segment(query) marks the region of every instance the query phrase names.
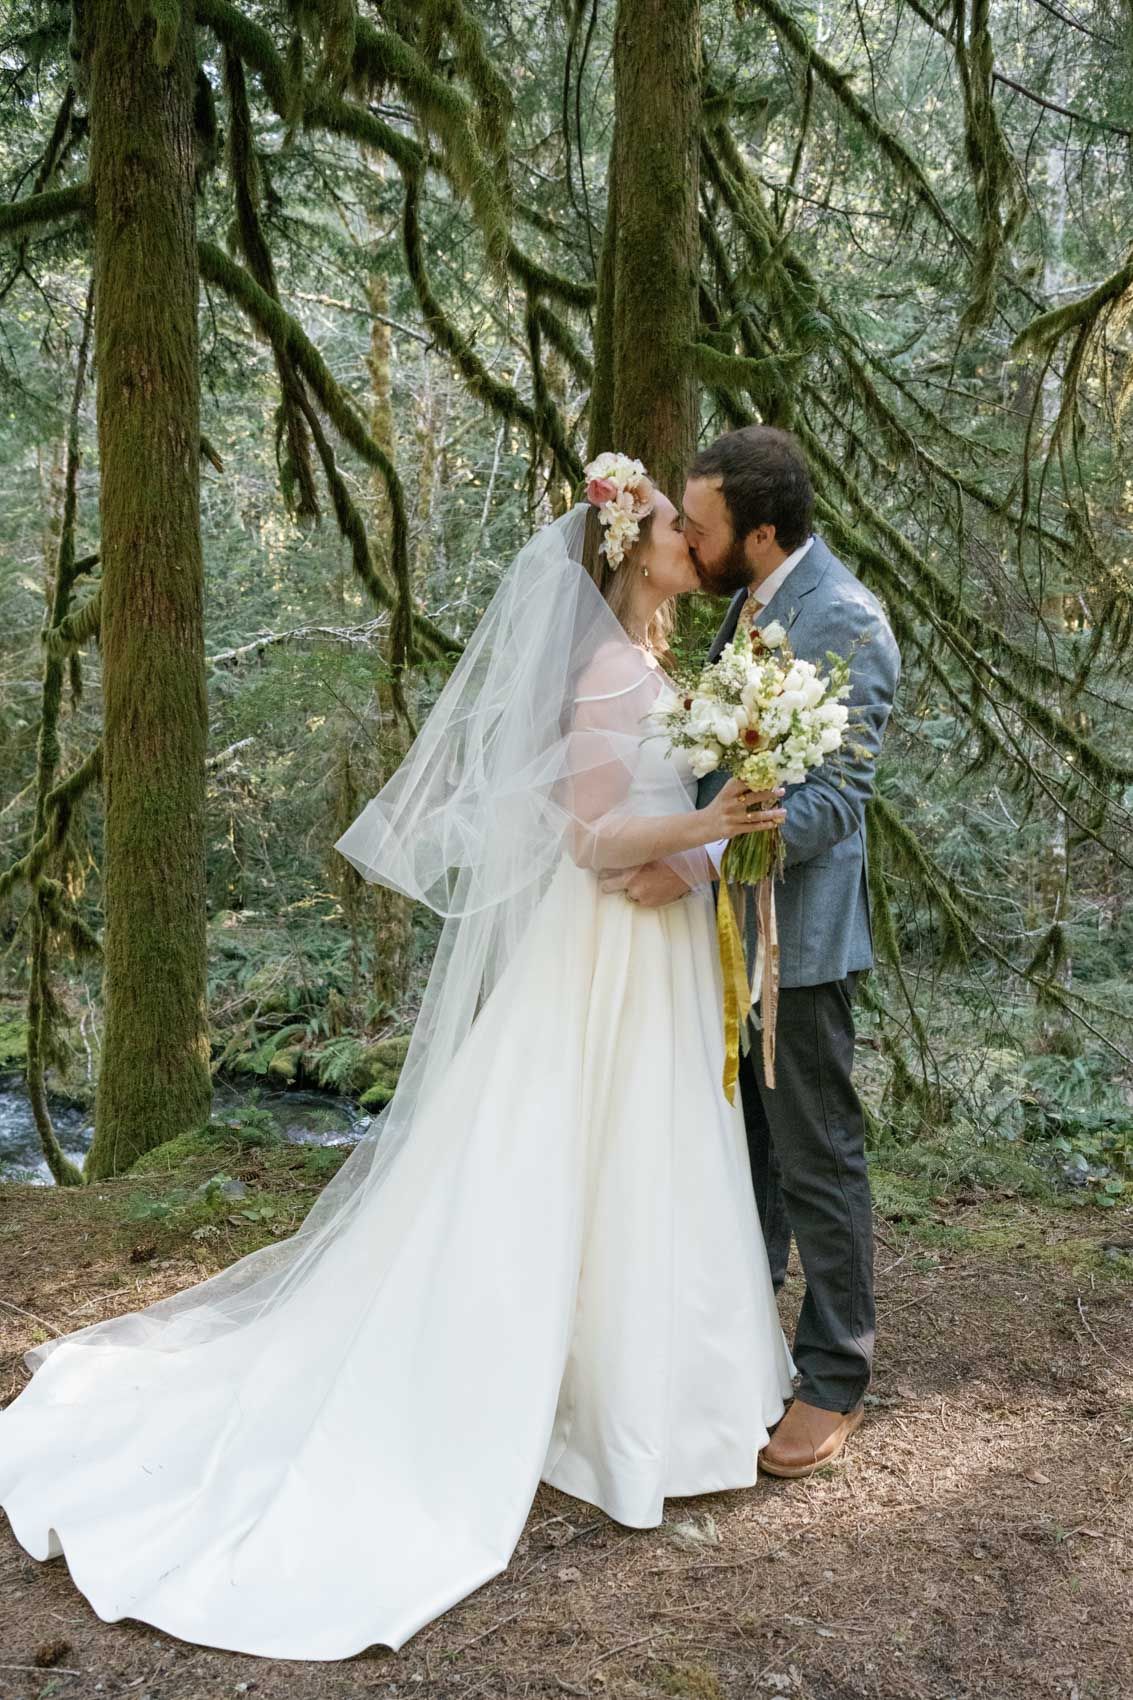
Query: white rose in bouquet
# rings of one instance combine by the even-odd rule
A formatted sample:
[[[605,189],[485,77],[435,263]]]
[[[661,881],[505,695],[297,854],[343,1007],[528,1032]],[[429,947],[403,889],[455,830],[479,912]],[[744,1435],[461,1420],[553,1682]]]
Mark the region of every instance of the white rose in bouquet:
[[[721,758],[719,751],[709,746],[696,746],[689,750],[689,758],[690,766],[695,777],[702,778],[719,767]]]
[[[717,712],[717,704],[710,699],[696,696],[688,713],[688,722],[689,730],[701,738],[712,735]]]
[[[777,621],[752,631],[742,626],[718,659],[695,674],[678,678],[679,704],[667,721],[671,746],[685,748],[697,778],[721,768],[761,792],[781,784],[796,786],[844,744],[850,713],[840,698],[849,692],[849,662],[829,654],[824,667],[793,655],[785,628]],[[726,877],[754,884],[782,862],[784,852],[779,832],[737,836],[729,843],[722,870]]]

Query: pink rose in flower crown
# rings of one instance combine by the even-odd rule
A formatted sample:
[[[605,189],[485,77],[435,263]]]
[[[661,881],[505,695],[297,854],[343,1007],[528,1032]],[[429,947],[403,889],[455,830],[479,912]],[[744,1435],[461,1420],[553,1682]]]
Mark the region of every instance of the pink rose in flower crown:
[[[583,468],[583,475],[586,480],[586,499],[597,510],[605,535],[600,550],[610,567],[616,569],[640,534],[640,522],[654,507],[655,491],[644,466],[639,460],[617,452],[605,452]]]

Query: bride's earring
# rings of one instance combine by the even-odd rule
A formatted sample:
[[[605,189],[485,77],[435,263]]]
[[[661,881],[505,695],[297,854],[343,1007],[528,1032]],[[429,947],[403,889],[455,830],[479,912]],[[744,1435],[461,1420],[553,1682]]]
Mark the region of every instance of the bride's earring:
[[[642,576],[647,579],[649,578],[649,570],[646,564],[642,569]]]

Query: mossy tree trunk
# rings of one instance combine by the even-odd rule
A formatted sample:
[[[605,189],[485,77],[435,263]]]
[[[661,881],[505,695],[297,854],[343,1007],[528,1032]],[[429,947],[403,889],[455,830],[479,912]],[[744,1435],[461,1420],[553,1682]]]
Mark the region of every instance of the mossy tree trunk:
[[[199,396],[193,111],[195,64],[192,9],[161,10],[163,41],[156,53],[153,17],[134,24],[128,0],[94,0],[85,16],[90,60],[91,180],[94,202],[94,272],[102,578],[105,828],[105,1034],[88,1177],[119,1173],[142,1152],[207,1120],[211,1093],[207,1008],[204,821],[207,718],[203,636],[203,578],[199,520]]]
[[[619,0],[613,49],[616,122],[610,166],[607,227],[601,262],[590,453],[614,447],[640,457],[664,491],[679,496],[697,437],[698,392],[691,359],[698,321],[698,160],[701,92],[699,0]]]
[[[374,996],[380,1005],[388,1009],[396,1007],[406,993],[412,942],[412,905],[405,897],[379,884],[374,890],[375,930]],[[373,313],[368,360],[372,396],[370,426],[372,434],[393,461],[396,455],[395,424],[392,401],[391,332],[385,320],[389,312],[389,281],[385,272],[376,262],[369,278],[369,298]],[[409,745],[408,729],[398,712],[392,687],[393,652],[391,630],[383,647],[383,670],[378,686],[378,771],[375,791],[385,784],[403,760]],[[384,481],[376,468],[371,477],[377,536],[387,537],[389,529],[388,499]]]

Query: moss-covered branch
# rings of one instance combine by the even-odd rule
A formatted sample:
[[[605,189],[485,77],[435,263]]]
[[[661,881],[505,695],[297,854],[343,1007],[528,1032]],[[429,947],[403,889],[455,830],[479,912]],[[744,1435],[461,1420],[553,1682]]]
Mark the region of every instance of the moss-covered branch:
[[[392,540],[404,558],[395,571],[398,581],[408,583],[408,546],[404,496],[397,472],[329,371],[324,360],[293,317],[271,298],[244,269],[235,263],[215,244],[204,240],[198,245],[202,277],[221,288],[247,315],[271,344],[282,348],[300,371],[338,432],[364,460],[379,470],[389,495],[391,512],[403,515]],[[459,648],[430,621],[413,612],[413,630],[424,648],[434,654],[452,654]],[[397,591],[384,583],[370,560],[365,583],[380,606],[397,609]]]
[[[893,167],[898,177],[915,198],[950,235],[967,250],[967,241],[938,199],[920,166],[896,135],[891,132],[853,90],[849,75],[840,71],[820,53],[792,13],[776,0],[752,0],[804,64],[812,69],[820,82],[824,84]]]
[[[1118,302],[1133,286],[1133,248],[1122,266],[1090,292],[1076,300],[1033,319],[1017,337],[1013,352],[1018,353],[1049,349],[1070,332],[1093,326],[1103,312]]]
[[[502,418],[513,420],[538,437],[545,437],[564,476],[572,485],[581,477],[581,462],[569,441],[563,421],[548,396],[538,412],[511,387],[497,379],[482,362],[471,345],[445,313],[433,291],[426,267],[419,217],[420,181],[410,172],[405,177],[403,235],[408,273],[416,294],[424,322],[437,344],[451,357],[472,393]]]
[[[512,85],[490,57],[480,24],[462,0],[418,0],[434,28],[450,40],[453,46],[455,69],[474,90],[476,121],[485,144],[500,170],[506,175],[508,167],[508,128],[512,110]]]
[[[979,223],[979,240],[972,267],[972,297],[961,319],[961,330],[968,330],[988,318],[993,306],[999,259],[1019,228],[1027,203],[1022,174],[1002,132],[994,102],[994,54],[990,28],[990,0],[957,0],[954,55],[963,94],[965,129],[965,148],[974,191]],[[967,12],[968,32],[962,27]]]
[[[258,207],[260,188],[243,62],[227,45],[222,52],[223,76],[228,108],[227,149],[229,170],[236,209],[235,234],[250,271],[264,292],[277,302],[279,298],[273,259],[259,218]],[[319,508],[302,405],[302,382],[286,350],[272,343],[280,386],[280,404],[276,430],[277,461],[285,503],[299,520],[318,518]],[[285,439],[287,451],[279,453]]]
[[[61,845],[65,839],[76,804],[87,790],[102,780],[102,746],[101,741],[71,774],[48,792],[44,800],[45,824],[27,851],[0,873],[0,901],[7,897],[21,881],[33,887],[42,880],[48,859]]]
[[[0,203],[0,236],[17,236],[58,224],[71,217],[89,217],[92,210],[89,184],[85,181],[59,189],[43,191],[12,202]]]
[[[77,650],[98,634],[101,616],[101,590],[96,590],[87,599],[44,634],[44,640],[48,653],[60,659]]]
[[[196,21],[209,28],[225,46],[259,74],[266,95],[276,114],[287,120],[292,115],[292,97],[286,63],[269,31],[251,19],[240,7],[228,0],[193,0]]]
[[[391,31],[381,30],[359,17],[353,70],[356,78],[366,77],[373,86],[395,85],[409,101],[425,127],[440,140],[457,185],[468,198],[491,261],[503,270],[510,245],[508,184],[496,163],[484,152],[477,135],[476,109],[455,85],[434,74],[427,63],[410,44]]]

